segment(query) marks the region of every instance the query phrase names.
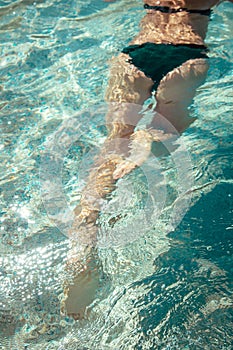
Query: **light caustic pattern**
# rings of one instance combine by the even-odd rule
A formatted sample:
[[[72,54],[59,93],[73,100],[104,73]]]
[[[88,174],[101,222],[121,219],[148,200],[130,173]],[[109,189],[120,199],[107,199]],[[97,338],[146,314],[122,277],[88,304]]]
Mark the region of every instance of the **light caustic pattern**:
[[[133,241],[142,235],[149,229],[156,225],[156,221],[165,211],[170,210],[169,218],[166,222],[167,232],[175,229],[190,206],[191,192],[193,181],[192,165],[188,151],[178,133],[170,123],[163,117],[149,108],[145,107],[141,109],[142,119],[138,124],[133,126],[137,130],[144,130],[148,121],[156,115],[158,141],[152,145],[156,152],[150,153],[146,161],[141,164],[137,164],[137,158],[134,157],[138,173],[128,175],[119,180],[113,194],[108,199],[96,198],[100,203],[99,233],[97,243],[100,247],[121,246]],[[76,143],[88,143],[88,147],[80,153],[77,162],[77,188],[79,199],[82,194],[82,189],[93,166],[94,161],[100,152],[106,137],[106,126],[103,122],[104,116],[108,110],[109,104],[101,104],[81,112],[74,117],[66,119],[46,141],[41,157],[40,174],[41,196],[48,216],[63,233],[68,236],[74,217],[73,211],[65,192],[63,181],[65,161],[70,148]],[[175,200],[171,203],[162,161],[165,151],[172,161],[177,193]],[[127,148],[127,139],[113,139],[107,146],[114,152],[115,143]],[[137,175],[142,178],[141,191],[135,188],[135,179]],[[162,156],[155,155],[158,147],[163,147]],[[169,136],[165,138],[162,127],[169,131]],[[137,111],[139,106],[132,104],[131,109]],[[119,222],[114,219],[118,217],[122,218]],[[116,221],[115,225],[107,224]],[[144,145],[140,144],[138,149]]]

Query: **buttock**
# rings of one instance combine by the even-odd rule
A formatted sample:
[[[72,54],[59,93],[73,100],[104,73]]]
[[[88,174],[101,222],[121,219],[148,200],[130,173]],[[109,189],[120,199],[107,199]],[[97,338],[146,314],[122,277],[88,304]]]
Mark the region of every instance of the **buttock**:
[[[144,73],[148,78],[152,79],[153,83],[152,91],[157,89],[161,81],[167,74],[187,61],[193,59],[208,58],[206,46],[202,45],[186,44],[164,44],[166,43],[157,44],[149,42],[139,45],[131,45],[123,49],[122,53],[129,55],[128,63],[132,64],[138,69]]]

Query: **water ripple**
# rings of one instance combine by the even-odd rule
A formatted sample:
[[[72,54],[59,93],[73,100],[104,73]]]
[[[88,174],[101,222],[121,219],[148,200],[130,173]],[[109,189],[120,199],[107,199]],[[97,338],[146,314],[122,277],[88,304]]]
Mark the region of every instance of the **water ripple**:
[[[100,247],[99,254],[104,270],[103,285],[98,291],[88,320],[75,322],[60,315],[60,300],[64,275],[64,268],[69,242],[48,218],[41,199],[39,171],[41,153],[49,140],[69,118],[80,118],[80,112],[104,100],[104,90],[107,84],[108,62],[129,40],[138,30],[138,23],[143,13],[140,1],[119,1],[111,3],[99,1],[48,0],[42,1],[0,1],[1,35],[0,84],[0,152],[0,192],[1,210],[0,227],[1,237],[0,280],[1,284],[0,325],[3,334],[0,338],[3,349],[71,349],[230,349],[232,336],[232,201],[232,73],[233,67],[232,24],[233,12],[231,4],[223,4],[215,10],[207,39],[210,50],[210,67],[206,83],[199,89],[190,113],[199,118],[184,134],[181,138],[188,150],[193,165],[192,174],[196,182],[180,196],[173,161],[168,156],[160,159],[164,180],[158,179],[154,186],[161,190],[166,187],[166,200],[160,218],[135,241],[123,247],[105,249]],[[82,139],[71,145],[64,158],[63,178],[64,192],[72,206],[77,202],[80,186],[77,182],[77,168],[81,158],[93,147],[101,145],[107,131],[97,129],[94,121],[89,122],[84,114],[80,121],[91,125],[91,130]],[[133,219],[148,193],[142,175],[135,173],[130,176],[135,189],[134,198],[130,198],[131,210],[126,209]],[[175,230],[167,222],[177,200],[180,204],[192,196],[190,207],[184,219]],[[105,213],[102,217],[103,221],[110,222],[112,217]],[[123,181],[115,195],[124,189]],[[119,224],[124,235],[124,220]]]

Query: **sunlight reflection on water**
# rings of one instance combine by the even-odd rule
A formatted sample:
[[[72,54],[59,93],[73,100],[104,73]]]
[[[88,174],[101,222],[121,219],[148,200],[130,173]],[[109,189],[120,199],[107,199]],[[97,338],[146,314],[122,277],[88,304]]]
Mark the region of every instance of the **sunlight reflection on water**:
[[[206,83],[199,90],[190,112],[199,118],[182,137],[191,158],[195,180],[192,205],[181,224],[168,236],[168,210],[135,241],[119,248],[98,249],[104,272],[102,289],[98,290],[89,321],[75,322],[60,315],[60,302],[66,257],[70,242],[48,217],[41,196],[39,169],[41,157],[45,143],[57,131],[64,121],[77,116],[79,112],[103,102],[108,73],[108,62],[128,41],[135,33],[142,14],[140,1],[131,1],[111,3],[92,1],[27,1],[0,1],[1,56],[0,65],[1,84],[0,88],[1,100],[0,104],[1,122],[0,148],[1,152],[0,177],[1,214],[0,273],[0,325],[1,329],[0,342],[3,349],[75,349],[210,349],[230,349],[232,336],[231,318],[232,248],[231,228],[232,202],[232,172],[231,168],[232,136],[232,24],[233,11],[231,4],[223,4],[215,10],[207,39],[210,50],[210,69]],[[81,184],[77,182],[77,164],[84,153],[94,146],[99,147],[104,138],[104,130],[99,132],[92,123],[92,128],[87,137],[71,145],[63,163],[62,183],[65,197],[72,208],[77,201]],[[166,181],[166,196],[169,206],[177,197],[177,184],[172,160],[168,156],[160,159]],[[129,176],[135,187],[135,206],[144,189],[143,176],[135,172]],[[80,124],[85,120],[80,116]]]

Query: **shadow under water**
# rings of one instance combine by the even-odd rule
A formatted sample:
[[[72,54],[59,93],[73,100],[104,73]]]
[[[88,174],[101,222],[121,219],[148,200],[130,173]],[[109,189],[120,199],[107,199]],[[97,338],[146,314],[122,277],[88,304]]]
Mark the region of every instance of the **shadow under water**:
[[[232,183],[220,183],[212,191],[201,198],[189,211],[182,222],[173,233],[169,235],[172,240],[170,250],[157,258],[154,262],[155,268],[155,273],[134,284],[132,288],[142,286],[147,292],[134,305],[139,309],[140,326],[143,334],[138,343],[137,349],[144,349],[143,344],[148,343],[152,346],[147,349],[164,349],[168,343],[170,349],[230,349],[233,335],[232,308],[233,303],[231,290],[233,281],[232,260],[233,249],[231,220],[233,207],[232,202],[233,192]]]

